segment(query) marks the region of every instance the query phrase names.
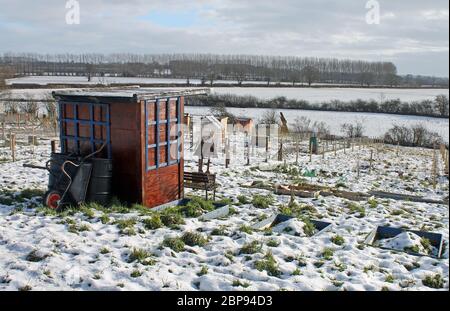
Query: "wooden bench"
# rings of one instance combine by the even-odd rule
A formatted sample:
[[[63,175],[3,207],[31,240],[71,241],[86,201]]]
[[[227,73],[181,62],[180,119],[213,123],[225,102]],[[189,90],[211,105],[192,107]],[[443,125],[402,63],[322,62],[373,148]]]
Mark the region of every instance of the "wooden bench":
[[[216,175],[212,174],[196,172],[184,172],[184,184],[186,188],[201,190],[206,190],[206,200],[208,200],[208,191],[213,191],[213,198],[215,201],[216,195]]]

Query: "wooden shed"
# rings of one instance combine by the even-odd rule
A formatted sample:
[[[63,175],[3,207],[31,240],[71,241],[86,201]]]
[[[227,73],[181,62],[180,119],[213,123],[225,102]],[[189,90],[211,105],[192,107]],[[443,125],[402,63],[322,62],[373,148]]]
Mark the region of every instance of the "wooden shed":
[[[184,168],[183,153],[183,137],[184,97],[207,94],[209,89],[187,89],[181,90],[159,89],[129,89],[127,90],[80,91],[64,91],[54,92],[53,95],[58,102],[59,110],[61,153],[72,153],[84,156],[104,148],[95,156],[112,159],[113,171],[112,189],[113,195],[124,202],[142,204],[151,208],[182,199],[184,194],[183,177]]]

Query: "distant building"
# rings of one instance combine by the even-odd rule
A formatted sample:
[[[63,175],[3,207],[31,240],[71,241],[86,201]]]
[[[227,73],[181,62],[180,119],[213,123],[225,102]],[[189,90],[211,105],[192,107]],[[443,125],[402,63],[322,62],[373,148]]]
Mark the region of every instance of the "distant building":
[[[251,133],[254,126],[254,122],[253,119],[249,118],[246,118],[240,117],[235,119],[235,125],[241,126],[243,131],[249,133]]]

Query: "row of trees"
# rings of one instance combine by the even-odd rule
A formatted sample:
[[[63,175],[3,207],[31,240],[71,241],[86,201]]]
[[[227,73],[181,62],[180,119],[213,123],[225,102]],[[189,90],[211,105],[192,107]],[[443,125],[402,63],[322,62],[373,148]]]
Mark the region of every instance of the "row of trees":
[[[449,118],[449,98],[445,95],[439,95],[433,100],[426,100],[411,102],[404,102],[399,99],[375,101],[377,100],[365,100],[343,101],[335,100],[327,102],[317,103],[311,103],[305,100],[288,99],[284,97],[279,97],[269,100],[262,100],[252,96],[241,96],[229,94],[222,95],[211,95],[207,97],[195,97],[187,99],[187,105],[196,106],[207,106],[214,107],[219,106],[241,108],[267,108],[330,111],[353,112],[380,113],[422,116]]]
[[[186,79],[187,83],[191,79],[201,79],[204,84],[211,83],[218,80],[232,80],[239,84],[248,81],[282,82],[311,84],[316,83],[324,83],[358,85],[369,86],[373,85],[394,86],[402,85],[417,86],[425,85],[436,86],[448,86],[448,79],[409,76],[403,77],[398,76],[396,66],[390,62],[372,62],[356,60],[325,58],[287,57],[240,55],[186,54],[173,54],[141,55],[125,53],[121,54],[63,54],[7,53],[0,56],[0,64],[7,64],[13,66],[18,75],[75,75],[88,77],[109,75],[118,76],[151,77],[169,77]]]

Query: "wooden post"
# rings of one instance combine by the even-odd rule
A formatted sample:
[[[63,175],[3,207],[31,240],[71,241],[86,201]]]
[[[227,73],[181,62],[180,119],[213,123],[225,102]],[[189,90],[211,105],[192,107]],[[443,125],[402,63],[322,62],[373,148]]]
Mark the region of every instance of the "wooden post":
[[[51,153],[54,153],[52,154],[56,153],[56,140],[52,140],[51,143]]]
[[[309,149],[310,153],[310,161],[308,162],[312,163],[313,148],[313,146],[314,145],[310,144],[310,149],[309,147],[310,151]]]
[[[207,163],[207,168],[206,173],[209,174],[210,174],[210,167],[211,161],[209,157]]]
[[[2,122],[2,140],[6,140],[5,127],[5,122]]]
[[[357,163],[357,177],[359,180],[360,176],[360,158],[358,154]]]
[[[370,154],[370,171],[372,171],[373,167],[373,149],[371,149]]]
[[[436,151],[436,147],[434,144],[433,148],[432,165],[432,178],[433,188],[436,189],[437,187],[437,166]]]
[[[325,146],[326,145],[322,144],[322,158],[325,159]]]
[[[296,165],[298,165],[299,161],[299,155],[300,143],[299,141],[300,139],[298,134],[296,134],[296,147],[295,145],[296,153]]]
[[[337,154],[337,149],[336,142],[334,139],[333,143],[334,147],[334,155],[336,158]]]
[[[268,163],[269,155],[269,136],[266,136],[266,157],[265,162]]]
[[[280,144],[278,154],[278,161],[283,161],[283,140],[284,139],[280,138]]]
[[[12,155],[12,161],[15,162],[16,160],[16,136],[15,134],[11,134],[10,137],[10,147]]]
[[[250,142],[248,138],[248,134],[247,133],[246,140],[247,156],[247,164],[249,167],[250,163]]]

